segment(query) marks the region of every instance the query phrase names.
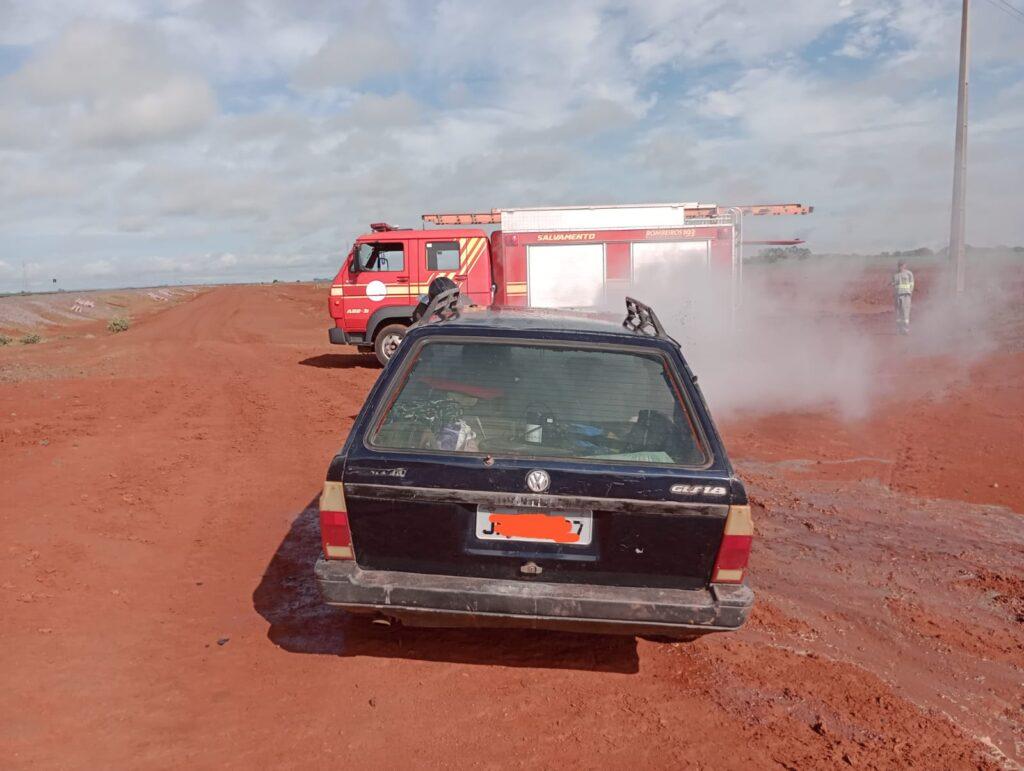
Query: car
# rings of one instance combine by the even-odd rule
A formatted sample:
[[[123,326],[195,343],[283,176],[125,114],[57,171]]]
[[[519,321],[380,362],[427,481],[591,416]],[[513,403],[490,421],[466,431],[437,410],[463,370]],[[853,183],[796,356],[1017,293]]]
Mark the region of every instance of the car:
[[[319,507],[322,548],[314,573],[326,604],[410,626],[521,627],[685,639],[741,627],[755,601],[746,572],[753,534],[750,506],[744,486],[734,472],[695,378],[680,349],[648,306],[629,298],[623,323],[593,314],[529,309],[459,307],[457,289],[437,294],[375,383],[344,444],[330,464]]]

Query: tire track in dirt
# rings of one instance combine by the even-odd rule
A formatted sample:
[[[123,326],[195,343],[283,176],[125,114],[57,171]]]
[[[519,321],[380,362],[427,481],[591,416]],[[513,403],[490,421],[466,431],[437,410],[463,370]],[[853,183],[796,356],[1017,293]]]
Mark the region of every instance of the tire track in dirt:
[[[803,481],[798,489],[770,474],[770,464],[753,465],[744,472],[752,479],[752,494],[762,510],[756,520],[763,560],[754,564],[761,588],[799,633],[767,634],[775,642],[787,638],[795,648],[853,664],[883,679],[916,705],[946,715],[970,734],[991,743],[1010,758],[1019,755],[1024,736],[1015,699],[1020,690],[1024,643],[1019,620],[1009,607],[1014,581],[1024,557],[1024,518],[1003,508],[907,497],[870,482],[836,485]],[[984,586],[997,582],[1008,598],[998,603],[974,587],[980,576],[989,576]]]

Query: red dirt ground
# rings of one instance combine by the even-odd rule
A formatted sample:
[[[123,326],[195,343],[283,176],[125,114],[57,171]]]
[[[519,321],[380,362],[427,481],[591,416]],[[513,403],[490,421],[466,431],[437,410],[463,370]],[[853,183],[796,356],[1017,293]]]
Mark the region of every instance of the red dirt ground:
[[[371,358],[325,345],[324,290],[290,285],[219,287],[181,304],[140,315],[129,332],[108,336],[100,322],[43,345],[0,349],[0,591],[3,688],[0,692],[0,763],[6,767],[287,767],[449,765],[489,767],[736,768],[994,768],[1024,763],[1024,462],[1024,317],[1000,317],[1000,344],[992,354],[959,368],[936,389],[918,387],[951,369],[943,357],[903,355],[885,401],[863,419],[849,422],[827,413],[731,416],[720,425],[755,504],[757,538],[751,573],[759,603],[744,630],[681,645],[624,638],[530,632],[378,628],[321,606],[310,572],[318,547],[315,504],[326,468],[379,371]],[[889,327],[883,300],[857,298],[868,335]]]

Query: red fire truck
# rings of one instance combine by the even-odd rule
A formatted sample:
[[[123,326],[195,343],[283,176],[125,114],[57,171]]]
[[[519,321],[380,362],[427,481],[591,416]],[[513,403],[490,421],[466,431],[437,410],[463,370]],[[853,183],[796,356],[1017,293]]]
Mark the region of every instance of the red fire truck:
[[[333,282],[328,302],[332,321],[329,341],[373,351],[384,364],[401,342],[419,300],[432,280],[443,275],[455,281],[473,304],[565,308],[597,308],[618,302],[635,287],[672,283],[685,272],[690,287],[696,275],[700,286],[712,286],[722,308],[736,308],[742,277],[742,222],[744,215],[808,214],[814,207],[792,204],[726,207],[697,203],[497,209],[482,213],[423,215],[423,223],[442,227],[431,229],[398,229],[384,223],[372,223],[370,233],[358,237]],[[489,234],[478,226],[499,226]]]

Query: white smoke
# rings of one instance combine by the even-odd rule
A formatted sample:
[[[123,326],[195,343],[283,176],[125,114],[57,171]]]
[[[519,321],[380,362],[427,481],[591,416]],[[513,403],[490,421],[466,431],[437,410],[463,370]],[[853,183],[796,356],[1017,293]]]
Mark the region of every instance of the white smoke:
[[[896,388],[892,369],[916,357],[952,354],[949,364],[929,387],[941,388],[962,375],[971,363],[994,347],[1000,318],[1017,298],[1024,261],[991,260],[971,266],[969,291],[956,301],[949,291],[945,263],[937,258],[908,263],[917,278],[910,337],[897,336],[890,283],[896,260],[830,257],[770,264],[747,264],[743,273],[742,302],[734,317],[729,307],[727,287],[708,286],[706,274],[664,271],[631,288],[632,295],[654,307],[665,327],[680,343],[716,416],[787,411],[832,410],[849,419],[863,416]]]

